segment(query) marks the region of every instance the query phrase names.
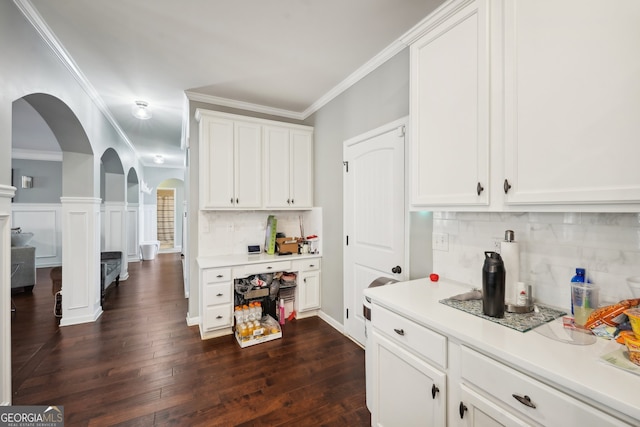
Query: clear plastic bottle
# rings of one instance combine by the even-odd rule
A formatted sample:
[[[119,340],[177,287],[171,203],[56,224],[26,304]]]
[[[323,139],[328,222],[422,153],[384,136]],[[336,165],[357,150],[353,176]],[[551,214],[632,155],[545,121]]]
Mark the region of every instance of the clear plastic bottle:
[[[586,272],[584,268],[576,268],[576,273],[571,280],[571,283],[584,283],[585,281],[585,274]],[[573,295],[571,293],[571,311],[572,315],[574,315],[574,313]]]
[[[261,320],[263,315],[262,313],[262,309],[261,302],[255,302],[254,306],[256,310],[255,320]]]

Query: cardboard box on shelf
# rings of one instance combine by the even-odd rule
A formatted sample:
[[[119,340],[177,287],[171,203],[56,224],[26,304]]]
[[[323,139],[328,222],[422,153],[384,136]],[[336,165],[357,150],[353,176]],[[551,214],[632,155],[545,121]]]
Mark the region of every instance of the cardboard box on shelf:
[[[276,238],[276,244],[278,253],[283,253],[287,252],[296,253],[298,252],[298,243],[297,238],[293,237],[286,237],[282,238]]]

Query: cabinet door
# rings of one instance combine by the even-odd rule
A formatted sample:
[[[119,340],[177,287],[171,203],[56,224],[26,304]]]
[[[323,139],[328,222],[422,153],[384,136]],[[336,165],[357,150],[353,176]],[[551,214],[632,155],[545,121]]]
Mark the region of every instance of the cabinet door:
[[[508,204],[551,204],[620,203],[640,201],[640,145],[637,140],[640,133],[640,81],[639,77],[640,2],[633,0],[617,0],[614,5],[598,0],[515,0],[505,2],[504,66],[505,92],[504,122],[505,128],[505,176],[512,186],[505,198]]]
[[[412,125],[411,188],[411,203],[413,207],[448,205],[488,205],[489,177],[489,47],[488,7],[486,0],[478,0],[467,4],[461,9],[452,11],[444,20],[433,27],[411,46],[411,121]]]
[[[491,401],[465,386],[461,384],[461,402],[458,403],[458,410],[461,422],[458,424],[467,427],[523,427],[540,424],[531,424],[522,420]]]
[[[290,139],[291,141],[291,185],[290,183],[291,206],[297,208],[311,208],[313,205],[313,154],[312,133],[306,131],[292,130]]]
[[[379,426],[446,426],[446,378],[444,373],[432,367],[424,361],[385,338],[374,328],[372,340],[373,362],[373,389],[375,393],[373,401],[372,425]]]
[[[203,116],[200,121],[199,151],[200,199],[201,209],[222,208],[233,207],[235,198],[234,187],[234,121],[224,119],[207,117]]]
[[[308,310],[320,308],[320,271],[315,271],[311,272],[300,273],[300,280],[298,284],[299,289],[298,296],[300,300],[298,302],[299,311],[302,312]]]
[[[291,179],[290,158],[290,133],[288,129],[280,127],[269,127],[264,127],[265,157],[265,207],[270,208],[290,207],[290,183]]]
[[[240,208],[257,208],[261,207],[262,198],[261,197],[262,191],[261,187],[262,179],[262,145],[261,128],[258,124],[242,122],[235,122],[235,207]]]

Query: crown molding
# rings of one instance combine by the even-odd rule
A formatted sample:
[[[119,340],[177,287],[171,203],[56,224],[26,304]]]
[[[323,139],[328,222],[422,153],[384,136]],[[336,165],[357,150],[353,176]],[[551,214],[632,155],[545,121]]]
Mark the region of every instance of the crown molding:
[[[126,134],[119,125],[107,106],[98,93],[54,34],[39,14],[33,5],[30,0],[13,0],[16,5],[41,37],[68,70],[97,107],[101,111],[117,133],[133,152],[136,158],[140,161],[140,156]]]
[[[387,61],[404,49],[407,45],[401,40],[396,40],[376,55],[341,82],[307,108],[302,114],[305,119],[327,104]]]
[[[11,158],[14,159],[31,160],[50,161],[63,162],[63,153],[59,151],[29,150],[30,149],[12,149],[11,154]]]
[[[304,120],[334,99],[381,65],[404,49],[408,45],[399,39],[394,42],[387,47],[337,85],[302,112],[288,110],[275,108],[253,103],[244,102],[200,93],[192,91],[184,91],[189,100],[234,108],[288,118],[300,120]]]
[[[248,102],[234,100],[200,93],[192,91],[184,91],[189,100],[239,109],[288,118],[300,120],[304,120],[306,118],[302,113],[289,110],[281,109]]]

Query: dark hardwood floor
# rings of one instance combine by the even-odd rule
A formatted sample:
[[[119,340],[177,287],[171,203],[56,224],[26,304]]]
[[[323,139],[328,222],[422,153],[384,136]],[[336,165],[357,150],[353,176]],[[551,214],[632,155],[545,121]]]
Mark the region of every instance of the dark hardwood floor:
[[[66,426],[141,426],[164,425],[189,426],[322,426],[370,426],[370,416],[365,404],[364,351],[318,317],[291,321],[284,326],[282,339],[241,349],[231,336],[201,341],[198,328],[186,326],[187,301],[184,297],[180,254],[161,254],[155,260],[129,264],[129,278],[108,293],[101,318],[94,323],[58,328],[48,269],[38,269],[37,284],[32,294],[19,293],[12,296],[18,310],[12,317],[12,347],[13,405],[63,405]]]

